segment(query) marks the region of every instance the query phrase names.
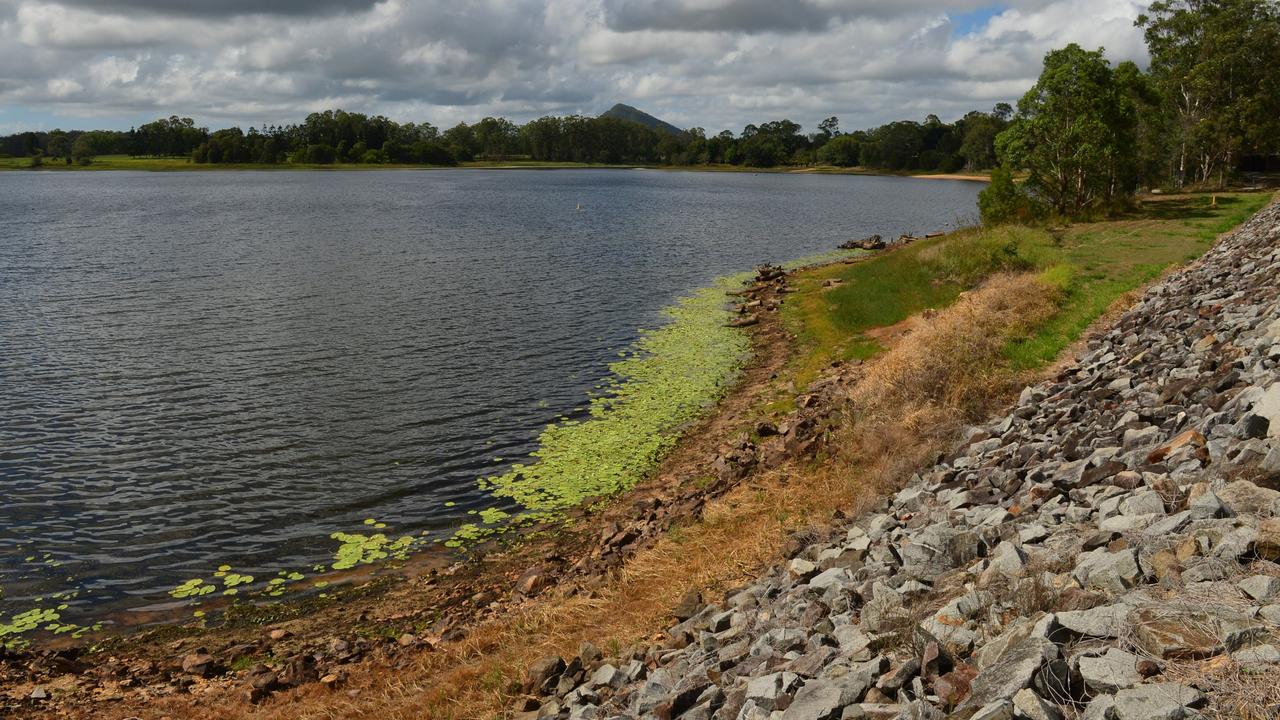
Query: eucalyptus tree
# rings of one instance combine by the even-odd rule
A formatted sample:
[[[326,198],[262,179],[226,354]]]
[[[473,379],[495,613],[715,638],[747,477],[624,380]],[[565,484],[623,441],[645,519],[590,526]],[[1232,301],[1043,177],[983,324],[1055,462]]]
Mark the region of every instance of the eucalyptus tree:
[[[1029,171],[1028,187],[1058,215],[1073,216],[1112,205],[1133,194],[1134,184],[1136,115],[1133,102],[1103,54],[1103,50],[1087,51],[1074,43],[1046,55],[1040,80],[1018,101],[1018,112],[1009,128],[997,137],[997,152],[1004,163]]]
[[[1174,120],[1170,128],[1175,134],[1172,145],[1173,169],[1177,183],[1223,181],[1242,153],[1269,154],[1280,151],[1280,23],[1280,4],[1272,0],[1155,0],[1135,24],[1143,28],[1151,57],[1150,74]]]

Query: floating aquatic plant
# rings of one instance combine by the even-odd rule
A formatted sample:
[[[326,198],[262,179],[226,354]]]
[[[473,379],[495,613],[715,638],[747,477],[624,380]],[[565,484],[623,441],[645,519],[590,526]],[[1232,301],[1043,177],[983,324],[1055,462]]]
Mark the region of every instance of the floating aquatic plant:
[[[513,464],[506,474],[481,479],[481,487],[500,498],[511,498],[524,508],[515,520],[547,519],[590,498],[603,498],[631,488],[643,479],[677,440],[677,429],[699,416],[723,394],[738,373],[749,349],[749,338],[741,330],[727,327],[726,291],[740,286],[745,276],[728,277],[679,301],[664,312],[671,321],[656,330],[642,331],[640,338],[630,349],[617,353],[622,359],[609,365],[612,375],[604,387],[608,392],[591,397],[585,421],[562,418],[542,431],[532,464]],[[497,529],[469,523],[461,526],[446,546],[463,547],[485,538]],[[485,526],[493,526],[508,519],[508,513],[495,507],[479,512]]]
[[[349,569],[359,565],[369,564],[390,558],[400,560],[406,559],[409,551],[415,542],[415,538],[411,536],[403,536],[391,541],[386,535],[379,533],[369,536],[359,534],[336,532],[329,536],[341,542],[330,567],[335,570]]]

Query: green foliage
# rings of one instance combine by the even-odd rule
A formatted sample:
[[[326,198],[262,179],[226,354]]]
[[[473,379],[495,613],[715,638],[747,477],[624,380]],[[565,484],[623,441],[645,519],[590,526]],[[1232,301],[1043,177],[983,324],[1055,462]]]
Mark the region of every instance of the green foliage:
[[[824,144],[818,152],[817,158],[820,163],[841,167],[854,167],[860,164],[861,144],[853,135],[839,135]]]
[[[1060,216],[1075,217],[1090,211],[1110,208],[1134,192],[1136,114],[1132,99],[1118,81],[1102,51],[1085,51],[1076,44],[1047,53],[1042,74],[1034,87],[1018,102],[1018,117],[997,139],[997,152],[1004,163],[1029,170],[1028,187]]]
[[[351,533],[334,532],[330,537],[341,542],[330,567],[335,570],[344,570],[360,565],[372,564],[389,558],[405,559],[409,550],[415,545],[415,538],[411,536],[403,536],[393,541],[385,535],[380,533],[369,536]]]
[[[1158,127],[1165,135],[1164,145],[1151,148],[1154,166],[1167,163],[1168,173],[1179,185],[1189,182],[1222,184],[1242,156],[1263,156],[1280,152],[1280,65],[1274,60],[1280,56],[1280,6],[1269,0],[1156,0],[1136,22],[1143,27],[1151,59],[1150,73],[1155,97],[1152,116],[1160,120]]]
[[[1030,220],[1033,214],[1031,199],[1014,181],[1012,173],[1007,167],[997,167],[992,171],[990,184],[979,193],[978,204],[981,220],[986,225],[991,225]]]

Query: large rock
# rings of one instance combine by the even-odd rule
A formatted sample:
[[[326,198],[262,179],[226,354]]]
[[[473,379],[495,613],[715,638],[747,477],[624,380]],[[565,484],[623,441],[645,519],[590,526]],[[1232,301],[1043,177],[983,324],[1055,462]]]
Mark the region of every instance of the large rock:
[[[802,680],[798,675],[788,672],[778,672],[754,678],[748,683],[746,691],[746,699],[762,709],[772,711],[785,705]]]
[[[1010,698],[1021,689],[1029,687],[1035,675],[1047,660],[1056,659],[1059,654],[1057,646],[1045,637],[1029,635],[1010,645],[1001,656],[976,676],[971,684],[970,696],[961,704],[960,709],[975,710],[1001,698]]]
[[[834,720],[840,717],[843,709],[854,701],[848,699],[842,688],[834,682],[819,679],[808,681],[796,694],[794,699],[783,715],[783,720]]]
[[[1268,518],[1259,522],[1254,548],[1258,556],[1273,562],[1280,562],[1280,518]]]
[[[554,682],[566,668],[566,662],[559,656],[547,656],[537,661],[530,666],[526,674],[522,689],[525,694],[542,694],[554,687]]]
[[[1121,691],[1115,695],[1114,713],[1116,720],[1184,720],[1187,708],[1200,706],[1205,700],[1205,696],[1193,688],[1172,682],[1145,685]]]
[[[1274,601],[1280,598],[1280,577],[1257,575],[1238,582],[1238,587],[1250,597],[1264,605]]]
[[[1024,689],[1017,692],[1013,698],[1013,703],[1016,717],[1028,720],[1062,720],[1063,714],[1056,705],[1047,702],[1030,689]]]
[[[1134,629],[1138,643],[1145,651],[1159,658],[1182,659],[1207,658],[1239,647],[1266,633],[1266,625],[1246,615],[1225,608],[1203,605],[1194,608],[1184,606],[1143,608],[1135,614]]]
[[[1085,610],[1060,612],[1055,615],[1058,625],[1078,635],[1101,638],[1118,638],[1130,628],[1129,617],[1134,608],[1124,602]]]
[[[1080,555],[1072,574],[1083,587],[1095,587],[1118,594],[1136,585],[1143,575],[1137,561],[1136,553],[1131,549],[1122,549],[1112,553],[1108,548],[1102,547]]]
[[[1137,685],[1143,680],[1137,669],[1138,657],[1113,646],[1104,655],[1097,657],[1081,657],[1079,661],[1079,670],[1086,686],[1093,694],[1111,693]]]
[[[1280,381],[1272,384],[1264,392],[1261,398],[1257,401],[1252,409],[1253,414],[1265,418],[1269,421],[1268,436],[1273,437],[1280,437]]]

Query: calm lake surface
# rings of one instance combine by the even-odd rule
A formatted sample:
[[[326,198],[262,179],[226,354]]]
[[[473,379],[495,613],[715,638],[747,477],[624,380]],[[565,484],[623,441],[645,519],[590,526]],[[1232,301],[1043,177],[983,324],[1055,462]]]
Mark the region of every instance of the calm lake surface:
[[[261,578],[332,559],[334,531],[360,532],[365,518],[377,518],[397,534],[447,534],[474,510],[495,505],[474,483],[532,452],[541,427],[582,407],[613,359],[676,298],[722,275],[824,251],[851,237],[937,231],[976,214],[977,183],[875,177],[603,170],[366,172],[0,173],[0,620],[52,592],[77,588],[69,619],[170,601],[165,591],[226,564]]]

